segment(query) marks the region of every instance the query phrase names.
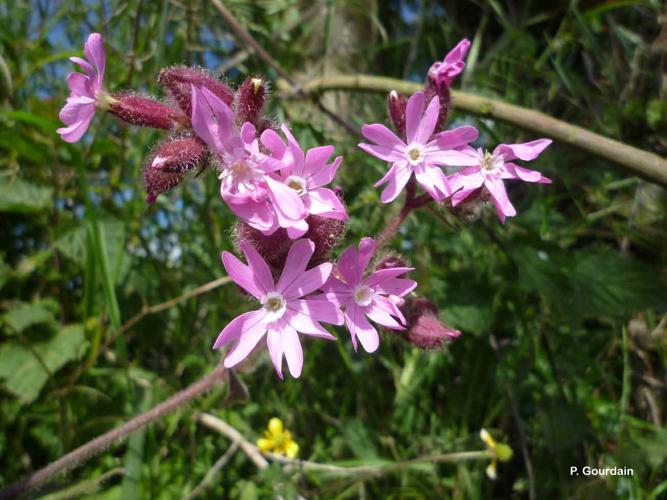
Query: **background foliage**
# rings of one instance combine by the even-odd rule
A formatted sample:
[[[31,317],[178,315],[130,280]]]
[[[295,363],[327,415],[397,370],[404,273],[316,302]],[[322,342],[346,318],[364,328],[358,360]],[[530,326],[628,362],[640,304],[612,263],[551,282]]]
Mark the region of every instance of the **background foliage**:
[[[106,498],[175,498],[190,492],[230,444],[190,418],[196,409],[216,413],[253,440],[261,434],[271,416],[281,416],[300,444],[302,457],[322,462],[371,463],[450,451],[482,449],[478,429],[488,427],[516,450],[512,461],[501,466],[496,483],[485,478],[483,462],[424,466],[373,479],[302,477],[293,481],[275,466],[261,473],[238,452],[205,493],[213,497],[251,498],[298,492],[307,497],[526,497],[532,480],[540,497],[657,498],[667,490],[666,370],[667,326],[658,324],[667,309],[667,205],[665,192],[597,159],[556,143],[534,166],[556,181],[550,186],[513,186],[510,191],[520,215],[502,227],[488,211],[474,224],[452,219],[453,228],[425,209],[410,216],[394,246],[415,264],[420,292],[438,304],[442,317],[465,333],[445,351],[423,352],[387,333],[378,355],[354,354],[343,330],[340,343],[309,342],[303,378],[279,383],[265,353],[255,358],[238,375],[248,387],[250,399],[230,402],[223,386],[201,399],[70,474],[61,486],[87,480],[86,488]],[[159,68],[180,63],[202,65],[238,84],[248,73],[276,77],[258,58],[245,55],[207,1],[36,1],[4,1],[0,15],[0,484],[8,484],[174,393],[209,371],[219,358],[210,348],[218,330],[248,305],[233,286],[224,286],[120,328],[144,306],[163,302],[222,275],[219,252],[230,247],[231,215],[219,198],[218,183],[209,170],[149,207],[144,201],[140,168],[160,133],[126,128],[109,117],[97,116],[84,142],[68,146],[55,133],[58,112],[67,94],[64,79],[88,32],[101,31],[107,39],[108,89],[160,93],[155,80]],[[421,80],[429,66],[465,35],[474,41],[462,85],[464,89],[535,109],[660,154],[667,150],[667,30],[659,1],[428,1],[236,1],[224,2],[295,79],[358,72]],[[352,217],[347,244],[379,231],[389,216],[372,184],[386,167],[357,150],[356,141],[305,103],[274,98],[270,106],[277,119],[289,121],[304,144],[334,143],[345,159],[339,178]],[[328,94],[324,100],[354,124],[385,120],[384,97],[371,93]],[[481,129],[480,147],[532,139],[514,128],[456,113],[452,124],[472,123]],[[634,467],[634,478],[568,477],[570,465]]]

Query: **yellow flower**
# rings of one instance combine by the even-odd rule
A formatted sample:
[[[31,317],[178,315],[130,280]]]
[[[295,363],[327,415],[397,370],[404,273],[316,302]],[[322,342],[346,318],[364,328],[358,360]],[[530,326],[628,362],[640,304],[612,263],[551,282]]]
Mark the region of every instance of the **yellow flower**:
[[[487,449],[492,455],[492,460],[486,469],[486,473],[489,478],[495,480],[497,476],[497,465],[498,461],[503,462],[509,461],[513,455],[513,451],[509,445],[496,442],[487,430],[481,428],[480,437],[487,447]]]
[[[298,455],[299,447],[297,443],[293,440],[290,432],[284,429],[282,421],[278,418],[270,418],[267,431],[264,438],[257,439],[257,446],[261,452],[272,452],[276,454],[287,456],[289,458],[294,458]]]

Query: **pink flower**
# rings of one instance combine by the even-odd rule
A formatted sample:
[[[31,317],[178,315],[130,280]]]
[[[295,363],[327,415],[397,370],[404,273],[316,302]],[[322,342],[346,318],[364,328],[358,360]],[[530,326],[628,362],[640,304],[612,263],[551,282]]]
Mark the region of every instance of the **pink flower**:
[[[239,130],[236,124],[236,116],[228,105],[207,88],[197,88],[192,86],[192,125],[198,135],[218,156],[220,163],[221,195],[233,212],[251,226],[267,234],[274,232],[279,226],[269,193],[268,174],[281,167],[277,160],[260,152],[260,146],[256,136],[256,129],[251,123],[245,122]],[[289,192],[285,195],[293,204],[298,203],[298,194]],[[298,218],[306,217],[304,213],[300,212],[293,217]]]
[[[469,40],[464,38],[447,54],[442,62],[435,62],[430,68],[428,72],[428,77],[435,83],[437,88],[444,85],[449,89],[454,78],[460,74],[465,68],[465,61],[464,61],[471,44]]]
[[[87,130],[94,115],[97,107],[108,108],[110,98],[103,88],[103,81],[105,69],[105,57],[102,34],[92,33],[88,38],[84,46],[85,60],[75,56],[69,59],[79,65],[85,73],[71,72],[66,79],[71,93],[59,116],[61,121],[67,126],[57,129],[57,133],[67,142],[73,143],[78,141]]]
[[[276,212],[280,226],[286,228],[291,239],[300,238],[309,229],[305,217],[310,214],[338,220],[347,220],[348,216],[343,204],[337,195],[330,189],[323,187],[332,181],[342,161],[342,157],[337,157],[331,165],[327,163],[335,148],[330,145],[309,149],[305,154],[287,126],[283,125],[281,129],[287,138],[287,147],[276,132],[267,129],[262,135],[262,141],[271,151],[273,156],[282,158],[282,165],[279,171],[267,179],[269,194]],[[294,218],[299,214],[306,214],[300,219]]]
[[[237,342],[223,361],[226,368],[233,367],[247,357],[262,338],[266,335],[269,354],[278,375],[282,379],[282,359],[284,354],[292,377],[298,378],[302,372],[303,354],[297,331],[305,335],[335,340],[319,323],[323,322],[339,325],[343,323],[341,312],[334,302],[316,297],[305,297],[322,287],[329,277],[332,269],[332,263],[325,263],[305,270],[314,250],[314,245],[310,240],[302,239],[293,243],[286,260],[281,277],[275,284],[268,265],[254,248],[246,243],[241,243],[241,248],[249,265],[245,265],[229,252],[222,252],[223,263],[232,280],[260,302],[261,308],[238,316],[223,329],[214,343],[214,350],[231,341]]]
[[[516,215],[516,210],[508,198],[503,181],[505,179],[516,179],[528,182],[550,184],[551,180],[543,176],[540,172],[523,168],[510,161],[517,159],[529,161],[538,157],[542,151],[553,142],[548,139],[540,139],[520,144],[499,144],[492,153],[478,149],[469,148],[465,151],[477,160],[475,165],[465,168],[449,177],[453,192],[451,205],[455,206],[459,204],[475,191],[483,187],[490,194],[501,222],[504,223],[506,217]]]
[[[341,279],[332,276],[322,289],[327,296],[337,301],[343,309],[346,326],[350,332],[353,344],[356,352],[358,338],[366,352],[373,352],[379,347],[379,336],[377,330],[369,323],[368,319],[387,328],[399,330],[404,329],[405,319],[396,304],[403,302],[400,298],[412,291],[417,285],[416,281],[398,277],[413,269],[408,267],[397,267],[376,271],[364,278],[364,272],[374,254],[376,246],[374,239],[366,237],[361,240],[358,251],[352,246],[342,253],[338,263],[337,269]]]
[[[414,172],[417,181],[430,196],[439,201],[450,195],[450,190],[447,179],[439,166],[445,165],[458,166],[465,166],[473,164],[470,156],[457,150],[478,137],[478,131],[473,126],[465,126],[433,135],[439,113],[439,100],[437,96],[432,99],[424,113],[424,92],[418,92],[410,97],[406,110],[406,125],[407,145],[386,127],[380,124],[364,125],[362,129],[363,136],[377,144],[358,144],[367,153],[393,164],[386,175],[375,184],[376,187],[388,183],[381,195],[381,201],[385,203],[393,201],[400,193]]]

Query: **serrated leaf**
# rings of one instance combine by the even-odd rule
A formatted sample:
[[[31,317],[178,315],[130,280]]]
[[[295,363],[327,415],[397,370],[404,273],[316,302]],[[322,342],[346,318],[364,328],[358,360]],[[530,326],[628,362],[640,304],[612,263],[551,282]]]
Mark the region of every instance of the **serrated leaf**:
[[[14,333],[20,333],[32,325],[43,323],[48,323],[53,321],[53,310],[58,307],[54,299],[46,299],[30,303],[16,303],[3,317],[3,322],[8,325]]]
[[[53,188],[46,186],[41,186],[33,184],[18,178],[9,179],[0,177],[0,212],[33,213],[50,208],[53,204]]]
[[[0,346],[0,378],[7,390],[15,395],[22,403],[26,404],[35,400],[46,383],[50,374],[54,373],[66,363],[79,357],[85,340],[83,325],[75,324],[63,327],[52,338],[42,341],[33,343],[28,347],[16,341],[9,341]]]

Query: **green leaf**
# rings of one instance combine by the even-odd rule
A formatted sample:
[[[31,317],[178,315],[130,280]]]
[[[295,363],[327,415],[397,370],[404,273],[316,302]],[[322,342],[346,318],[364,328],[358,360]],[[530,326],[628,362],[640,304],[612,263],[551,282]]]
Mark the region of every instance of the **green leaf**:
[[[50,208],[53,204],[53,188],[45,186],[41,186],[33,184],[18,178],[9,179],[0,177],[0,212],[33,213]]]
[[[15,341],[9,341],[0,346],[0,379],[2,379],[7,390],[12,393],[24,404],[34,401],[50,376],[63,366],[67,362],[78,358],[82,353],[82,348],[85,342],[85,338],[83,326],[79,324],[64,326],[59,332],[49,339],[31,344],[27,346]]]
[[[30,303],[16,303],[3,317],[3,322],[9,326],[15,333],[20,333],[32,325],[43,323],[48,323],[53,321],[53,312],[57,307],[57,303],[52,299],[46,299]]]

